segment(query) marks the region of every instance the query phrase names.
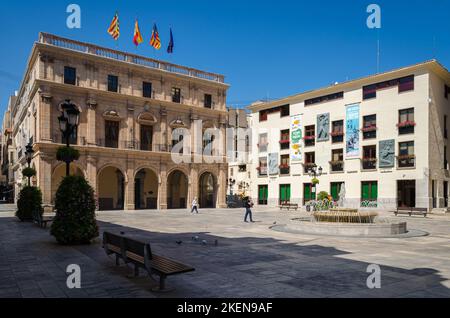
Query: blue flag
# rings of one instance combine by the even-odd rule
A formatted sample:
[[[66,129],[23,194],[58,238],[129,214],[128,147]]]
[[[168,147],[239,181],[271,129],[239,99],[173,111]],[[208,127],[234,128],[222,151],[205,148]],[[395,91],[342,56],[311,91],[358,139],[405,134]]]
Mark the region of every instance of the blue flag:
[[[167,51],[169,54],[172,53],[173,53],[174,46],[174,42],[173,37],[172,30],[170,27],[170,41],[168,46]]]

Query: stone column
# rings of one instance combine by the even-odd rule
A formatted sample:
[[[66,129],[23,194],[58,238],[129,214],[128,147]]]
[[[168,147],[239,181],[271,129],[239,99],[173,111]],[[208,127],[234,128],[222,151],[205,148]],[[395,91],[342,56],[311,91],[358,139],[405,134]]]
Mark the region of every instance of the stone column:
[[[161,150],[167,149],[166,148],[168,144],[168,130],[167,115],[167,111],[166,109],[162,107],[160,110],[160,119],[161,117],[160,124],[160,128],[161,132],[160,137],[160,145],[162,148]]]
[[[87,101],[87,144],[90,145],[95,145],[97,144],[96,131],[96,111],[97,103],[94,99],[90,98]]]
[[[134,167],[127,167],[129,168],[126,170],[127,178],[125,179],[129,180],[124,182],[125,191],[125,205],[124,209],[127,210],[135,210],[135,199],[134,172]]]
[[[91,155],[87,155],[87,179],[90,185],[93,187],[96,194],[97,195],[98,188],[97,181],[97,158]]]
[[[227,164],[220,164],[219,166],[218,187],[218,208],[226,208],[227,206],[226,201],[227,175]]]
[[[166,210],[167,208],[167,166],[165,163],[161,163],[160,168],[159,182],[158,193],[158,201],[159,209],[162,210]]]
[[[134,145],[135,137],[135,127],[134,122],[135,124],[134,115],[134,107],[130,105],[128,105],[127,110],[127,117],[126,121],[127,131],[127,143],[126,141],[127,147],[131,147]]]
[[[194,164],[190,164],[190,173],[188,182],[189,182],[188,196],[187,201],[187,207],[189,207],[191,202],[193,201],[194,197],[197,197],[199,202],[200,198],[199,197],[199,183],[198,177],[199,179],[198,172],[198,165]]]
[[[37,179],[38,185],[42,192],[42,199],[44,208],[44,212],[49,213],[47,212],[52,212],[52,195],[51,191],[52,187],[52,161],[53,161],[52,157],[46,154],[40,153],[38,159],[38,169],[37,173],[38,181]]]
[[[52,142],[51,129],[51,109],[52,97],[49,93],[44,91],[40,91],[40,97],[41,97],[38,110],[39,116],[39,120],[38,139],[41,142]]]

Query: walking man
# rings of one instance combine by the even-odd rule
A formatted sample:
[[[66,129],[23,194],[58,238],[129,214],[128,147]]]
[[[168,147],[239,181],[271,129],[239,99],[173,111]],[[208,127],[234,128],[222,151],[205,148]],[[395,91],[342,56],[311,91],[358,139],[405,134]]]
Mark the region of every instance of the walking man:
[[[247,220],[248,216],[250,218],[250,222],[254,222],[252,218],[252,213],[251,208],[253,207],[253,203],[251,199],[249,198],[247,198],[244,205],[246,210],[244,221],[244,222],[248,222]]]
[[[195,210],[197,214],[199,213],[198,210],[198,205],[197,198],[194,198],[193,202],[192,200],[192,207],[191,212],[192,214]]]

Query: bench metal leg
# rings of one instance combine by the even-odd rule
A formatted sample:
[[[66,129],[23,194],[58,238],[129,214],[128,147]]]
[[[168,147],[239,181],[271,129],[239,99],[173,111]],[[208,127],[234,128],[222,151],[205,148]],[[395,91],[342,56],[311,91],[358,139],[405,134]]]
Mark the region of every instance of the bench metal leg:
[[[116,255],[116,261],[115,262],[116,266],[119,266],[120,265],[119,258],[119,257],[116,253],[115,257]]]
[[[152,289],[153,292],[162,292],[160,293],[166,292],[170,292],[174,290],[174,288],[167,288],[165,283],[166,277],[165,275],[159,275],[159,285],[153,288]]]

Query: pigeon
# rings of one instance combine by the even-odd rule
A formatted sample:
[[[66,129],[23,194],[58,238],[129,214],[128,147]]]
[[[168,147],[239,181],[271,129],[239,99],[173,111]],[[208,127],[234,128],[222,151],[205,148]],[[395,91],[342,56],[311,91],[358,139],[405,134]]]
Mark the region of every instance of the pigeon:
[[[207,241],[206,240],[202,240],[202,244],[205,245],[207,244]]]
[[[273,222],[273,225],[277,224],[277,222]]]
[[[120,233],[121,235],[125,235],[125,232],[121,231]]]
[[[177,244],[180,245],[182,244],[182,241],[176,241]]]
[[[198,235],[197,237],[196,235],[194,238],[195,241],[198,241],[199,239]]]

